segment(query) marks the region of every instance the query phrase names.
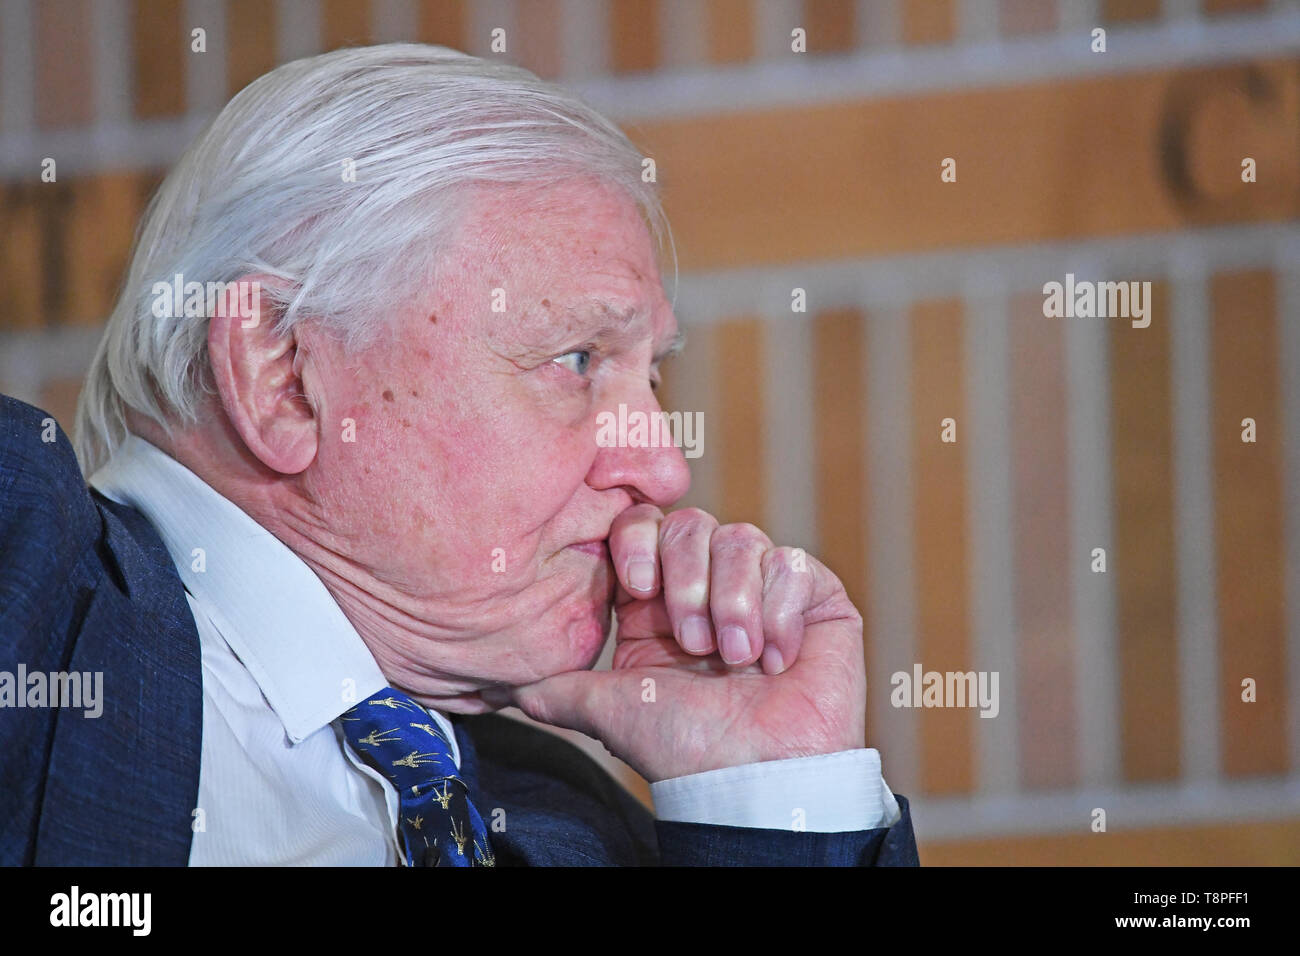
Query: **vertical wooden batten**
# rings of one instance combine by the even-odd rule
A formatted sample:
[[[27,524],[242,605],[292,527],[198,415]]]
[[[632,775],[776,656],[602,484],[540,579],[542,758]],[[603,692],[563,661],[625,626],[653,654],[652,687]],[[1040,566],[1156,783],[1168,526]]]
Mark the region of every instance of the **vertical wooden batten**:
[[[279,26],[276,6],[256,0],[227,0],[226,19],[228,93],[232,96],[276,65],[276,33]]]
[[[1211,355],[1213,384],[1214,483],[1223,773],[1232,777],[1286,772],[1286,679],[1282,449],[1283,434],[1275,280],[1270,272],[1257,270],[1216,275],[1212,281]],[[1256,442],[1242,442],[1242,419],[1256,420]],[[1256,701],[1242,701],[1244,678],[1256,681]]]
[[[1083,557],[1072,552],[1066,395],[1065,319],[1044,318],[1041,294],[1013,298],[1009,315],[1010,365],[1009,409],[1011,418],[1015,608],[1017,627],[1017,687],[1002,685],[1002,693],[1017,693],[1020,751],[1021,785],[1027,789],[1065,788],[1078,783],[1078,759],[1075,720],[1075,635],[1071,563]]]
[[[717,392],[720,422],[710,438],[721,451],[721,487],[723,495],[719,502],[718,519],[724,523],[749,522],[762,527],[765,504],[765,488],[763,463],[762,380],[762,322],[753,317],[736,317],[722,322],[716,327],[719,388]]]
[[[966,445],[970,435],[966,406],[963,307],[958,299],[921,302],[910,310],[912,353],[912,396],[913,515],[915,534],[916,625],[917,661],[925,672],[964,672],[972,671]],[[977,706],[914,709],[920,728],[923,792],[933,795],[967,793],[974,789],[974,721],[979,719]],[[956,442],[941,441],[943,419],[956,420]]]
[[[815,469],[816,517],[819,546],[817,557],[839,578],[864,621],[864,645],[873,638],[865,629],[870,616],[867,600],[871,587],[868,579],[867,474],[864,421],[867,415],[865,370],[862,361],[866,331],[863,314],[854,308],[824,311],[813,318],[813,349],[815,461],[808,464]],[[868,713],[867,740],[877,737]]]
[[[185,111],[185,57],[198,54],[190,54],[189,35],[183,24],[183,5],[181,0],[134,0],[131,7],[134,116],[143,120],[182,116]]]
[[[1111,403],[1114,498],[1114,549],[1107,559],[1107,573],[1115,576],[1121,700],[1121,764],[1124,778],[1131,781],[1171,780],[1180,773],[1176,572],[1174,534],[1173,427],[1167,286],[1162,282],[1152,282],[1151,326],[1134,329],[1126,318],[1064,320],[1110,322]]]

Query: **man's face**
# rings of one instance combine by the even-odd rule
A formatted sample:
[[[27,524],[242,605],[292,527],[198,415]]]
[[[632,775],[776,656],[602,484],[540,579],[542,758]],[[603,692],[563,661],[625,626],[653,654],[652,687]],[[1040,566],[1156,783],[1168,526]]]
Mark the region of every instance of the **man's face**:
[[[657,275],[649,233],[631,202],[591,181],[569,181],[540,191],[487,186],[475,193],[454,251],[443,259],[434,298],[416,314],[394,317],[395,336],[357,355],[321,342],[305,385],[316,399],[321,431],[319,455],[302,479],[326,529],[326,545],[348,561],[350,585],[323,574],[335,591],[346,590],[365,610],[353,620],[368,641],[383,640],[416,691],[426,691],[448,710],[480,710],[483,705],[456,699],[492,682],[518,684],[593,665],[607,636],[614,579],[605,542],[613,517],[642,500],[665,508],[685,494],[690,478],[680,448],[608,448],[597,446],[599,412],[658,412],[652,384],[678,330]],[[346,441],[344,419],[355,421],[355,441]]]

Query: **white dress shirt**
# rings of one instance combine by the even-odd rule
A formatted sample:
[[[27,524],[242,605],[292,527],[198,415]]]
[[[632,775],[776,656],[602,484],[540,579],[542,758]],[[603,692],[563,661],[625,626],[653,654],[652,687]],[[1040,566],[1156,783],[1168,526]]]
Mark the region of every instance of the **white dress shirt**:
[[[184,584],[200,638],[204,703],[200,780],[189,865],[398,865],[403,859],[397,835],[399,799],[389,781],[361,762],[345,743],[338,719],[344,711],[388,685],[373,656],[316,574],[284,544],[184,466],[144,440],[131,435],[89,482],[105,496],[140,510],[160,534]],[[662,820],[824,832],[890,827],[902,814],[881,774],[879,753],[865,748],[826,755],[750,764],[660,781],[650,786],[657,816]],[[452,744],[457,765],[460,759],[454,731],[444,714],[429,711]],[[493,808],[477,807],[486,820]]]

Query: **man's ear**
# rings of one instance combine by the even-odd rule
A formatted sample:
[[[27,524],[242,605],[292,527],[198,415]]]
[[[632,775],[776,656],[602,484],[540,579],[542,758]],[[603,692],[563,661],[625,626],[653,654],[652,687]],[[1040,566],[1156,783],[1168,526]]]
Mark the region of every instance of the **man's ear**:
[[[282,285],[282,280],[267,275],[247,275],[235,283],[237,308],[217,308],[208,325],[208,353],[212,374],[224,409],[236,432],[253,455],[272,470],[284,474],[298,474],[307,468],[316,456],[318,441],[317,418],[303,391],[299,337],[294,329],[283,335],[276,334],[276,312],[267,293],[268,288]]]

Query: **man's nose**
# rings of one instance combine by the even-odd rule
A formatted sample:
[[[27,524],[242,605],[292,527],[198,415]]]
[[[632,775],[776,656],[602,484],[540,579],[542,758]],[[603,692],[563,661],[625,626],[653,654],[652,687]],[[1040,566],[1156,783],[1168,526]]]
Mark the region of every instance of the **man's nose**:
[[[596,421],[598,450],[587,482],[596,488],[626,487],[637,499],[666,509],[683,497],[689,489],[690,475],[682,447],[690,437],[684,424],[689,413],[683,412],[665,416],[657,402],[652,399],[632,405],[624,403],[602,410]],[[689,422],[694,423],[696,412]]]

